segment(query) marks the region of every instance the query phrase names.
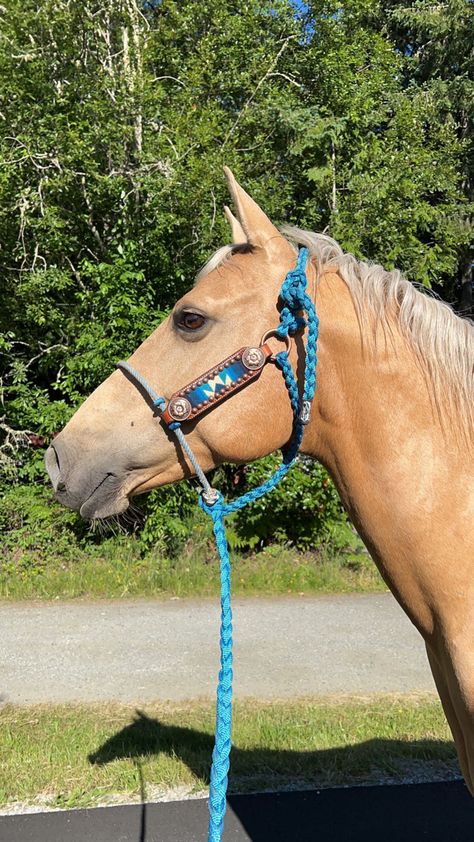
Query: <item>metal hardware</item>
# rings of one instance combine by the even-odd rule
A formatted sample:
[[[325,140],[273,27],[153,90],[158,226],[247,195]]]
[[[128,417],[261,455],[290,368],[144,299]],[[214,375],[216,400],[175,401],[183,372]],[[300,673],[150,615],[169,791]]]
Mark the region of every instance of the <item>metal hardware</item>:
[[[311,402],[306,400],[302,402],[301,410],[299,415],[299,419],[303,425],[307,425],[310,421],[311,413]]]
[[[280,341],[285,343],[286,349],[286,353],[289,354],[292,346],[292,342],[291,338],[287,335],[283,337],[278,335],[277,329],[272,329],[264,333],[261,340],[261,347],[267,343],[268,338],[273,337]],[[275,354],[271,354],[273,355],[269,358],[271,362],[275,362]]]
[[[182,421],[187,419],[190,415],[192,411],[192,406],[189,400],[183,397],[179,397],[171,400],[167,408],[169,414],[175,421]]]
[[[264,366],[266,359],[264,352],[258,347],[247,347],[242,354],[242,362],[245,367],[251,371],[255,371],[260,369]]]
[[[201,496],[207,506],[213,506],[218,500],[220,495],[218,491],[213,488],[209,488],[211,489],[208,491],[201,490]]]

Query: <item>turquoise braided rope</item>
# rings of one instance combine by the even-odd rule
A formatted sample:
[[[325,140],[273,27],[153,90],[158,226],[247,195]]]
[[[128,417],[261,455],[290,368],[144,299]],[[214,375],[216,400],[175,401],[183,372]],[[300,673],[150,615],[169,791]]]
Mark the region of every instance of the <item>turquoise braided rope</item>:
[[[221,494],[214,505],[212,514],[213,529],[221,565],[221,616],[220,639],[220,667],[217,691],[215,740],[212,759],[210,782],[209,807],[210,815],[208,833],[208,842],[220,842],[223,830],[226,807],[226,799],[232,735],[232,710],[233,652],[231,590],[231,566],[228,545],[225,532],[225,505]]]
[[[204,511],[213,518],[213,528],[221,563],[221,601],[220,666],[217,694],[216,717],[216,737],[212,761],[209,804],[210,814],[208,842],[220,842],[223,833],[232,731],[232,619],[231,596],[231,567],[225,531],[225,517],[241,509],[273,489],[286,475],[295,461],[303,436],[305,424],[309,422],[309,414],[316,387],[318,320],[314,305],[306,290],[307,279],[306,270],[308,251],[303,247],[299,253],[296,267],[288,273],[282,286],[280,296],[284,304],[280,316],[280,324],[276,332],[282,338],[292,335],[301,328],[308,327],[305,361],[305,373],[302,400],[300,401],[298,385],[286,352],[277,353],[275,360],[281,369],[288,392],[294,416],[293,432],[289,446],[283,452],[282,463],[271,477],[263,484],[229,503],[225,503],[221,495],[211,488],[201,468],[183,434],[179,423],[170,424],[169,429],[174,432],[190,460],[201,482],[203,489],[199,502]],[[159,415],[166,402],[129,363],[122,361],[116,365],[128,373],[150,397]],[[301,314],[306,312],[307,320]]]
[[[297,382],[286,351],[276,355],[276,361],[281,369],[289,395],[294,415],[293,435],[289,446],[284,452],[282,463],[266,482],[229,503],[225,503],[221,494],[212,505],[207,505],[201,495],[199,505],[213,519],[213,530],[220,559],[221,571],[220,667],[217,690],[215,743],[212,758],[210,781],[208,842],[221,842],[224,825],[232,733],[232,683],[233,679],[231,583],[231,567],[228,544],[225,532],[225,517],[241,509],[273,489],[286,475],[294,463],[304,434],[304,424]],[[308,329],[306,348],[304,383],[302,401],[312,402],[316,388],[317,343],[319,323],[314,304],[306,291],[306,266],[309,252],[303,247],[299,253],[296,267],[286,276],[280,295],[284,303],[277,332],[280,337],[288,336],[307,325]],[[307,322],[301,315],[302,311],[307,314]]]

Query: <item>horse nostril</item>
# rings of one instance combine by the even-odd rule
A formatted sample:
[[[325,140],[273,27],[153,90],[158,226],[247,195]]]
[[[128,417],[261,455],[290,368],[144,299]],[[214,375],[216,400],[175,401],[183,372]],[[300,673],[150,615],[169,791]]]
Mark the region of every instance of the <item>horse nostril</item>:
[[[60,481],[57,486],[56,491],[59,492],[65,492],[66,490],[66,486],[64,482],[62,481]]]
[[[54,489],[57,490],[60,479],[60,473],[59,460],[55,448],[51,445],[46,452],[45,457],[45,466],[48,473]]]

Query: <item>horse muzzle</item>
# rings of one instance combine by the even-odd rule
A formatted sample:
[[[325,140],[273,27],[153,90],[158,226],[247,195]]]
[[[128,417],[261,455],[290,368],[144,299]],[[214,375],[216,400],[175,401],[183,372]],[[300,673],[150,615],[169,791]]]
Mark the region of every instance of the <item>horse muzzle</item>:
[[[121,492],[124,476],[110,470],[110,466],[100,465],[100,461],[88,459],[88,455],[84,454],[73,459],[59,436],[58,436],[47,450],[45,456],[45,463],[57,500],[62,504],[78,512],[86,519],[106,518],[124,511],[128,506],[128,498]]]

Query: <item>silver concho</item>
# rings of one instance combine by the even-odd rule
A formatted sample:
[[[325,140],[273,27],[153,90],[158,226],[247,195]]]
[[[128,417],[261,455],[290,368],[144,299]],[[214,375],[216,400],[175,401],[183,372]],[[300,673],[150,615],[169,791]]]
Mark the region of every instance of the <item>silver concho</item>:
[[[247,347],[242,355],[242,364],[249,370],[254,371],[262,368],[265,362],[265,355],[261,349],[257,347]]]
[[[177,421],[181,421],[187,419],[191,413],[192,407],[190,401],[185,398],[177,398],[169,402],[168,409],[169,415]]]

